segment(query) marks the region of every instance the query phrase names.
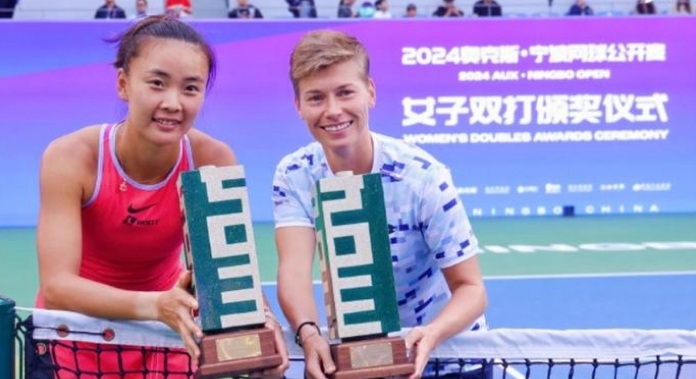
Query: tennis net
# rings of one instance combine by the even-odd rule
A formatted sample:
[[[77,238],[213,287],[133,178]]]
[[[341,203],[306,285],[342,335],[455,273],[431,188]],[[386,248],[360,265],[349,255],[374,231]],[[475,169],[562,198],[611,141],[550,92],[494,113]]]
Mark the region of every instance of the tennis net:
[[[435,377],[468,377],[524,379],[536,378],[557,379],[696,379],[696,331],[615,329],[580,330],[494,329],[489,331],[467,332],[447,341],[433,352],[427,375]],[[0,336],[12,335],[12,339],[0,338],[0,351],[12,350],[18,352],[11,362],[0,362],[0,368],[11,365],[16,366],[16,378],[33,379],[66,378],[89,379],[148,379],[152,378],[175,379],[194,377],[195,368],[182,346],[179,336],[162,323],[143,321],[116,321],[94,318],[70,312],[32,309],[18,312],[27,313],[26,317],[12,315],[13,321],[10,327],[1,317],[8,317],[5,311],[0,318]],[[288,329],[286,339],[291,359],[291,367],[287,374],[288,379],[303,378],[302,351],[292,343],[292,334]],[[83,360],[93,362],[87,366],[79,366]]]

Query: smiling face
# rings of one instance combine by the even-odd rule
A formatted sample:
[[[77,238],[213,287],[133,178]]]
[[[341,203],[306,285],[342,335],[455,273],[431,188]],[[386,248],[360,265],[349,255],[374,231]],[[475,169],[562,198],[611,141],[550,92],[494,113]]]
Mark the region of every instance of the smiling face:
[[[297,109],[312,135],[323,147],[327,155],[335,154],[343,156],[350,154],[352,158],[357,158],[361,154],[366,154],[371,157],[371,139],[369,131],[369,108],[375,104],[376,95],[373,81],[367,77],[355,59],[350,59],[332,65],[309,75],[299,81],[297,88],[298,92],[295,101]]]
[[[125,122],[147,140],[156,145],[176,143],[190,130],[204,101],[209,69],[208,58],[200,47],[191,43],[172,39],[150,37],[142,43],[136,56],[130,60],[127,71],[123,68],[118,71],[117,87],[119,96],[128,103],[128,115]]]

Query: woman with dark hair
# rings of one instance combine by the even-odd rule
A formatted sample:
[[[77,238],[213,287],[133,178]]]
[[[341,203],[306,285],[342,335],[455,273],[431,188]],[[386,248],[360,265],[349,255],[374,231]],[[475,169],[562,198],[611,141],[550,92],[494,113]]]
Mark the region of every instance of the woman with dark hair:
[[[90,316],[110,319],[153,320],[163,322],[180,335],[191,359],[182,351],[165,351],[161,349],[99,352],[103,348],[87,343],[77,343],[77,349],[61,342],[51,350],[51,357],[60,369],[60,377],[85,379],[130,376],[167,372],[169,379],[189,378],[200,355],[196,339],[202,337],[202,330],[192,317],[199,304],[189,292],[191,273],[182,266],[183,217],[179,201],[177,181],[180,173],[207,165],[224,166],[237,164],[235,154],[227,145],[194,128],[195,121],[215,76],[216,61],[211,46],[190,25],[166,15],[146,17],[134,24],[114,41],[118,44],[115,66],[117,94],[129,109],[122,122],[88,126],[54,140],[45,150],[40,167],[40,210],[37,234],[40,286],[36,307],[79,312]],[[282,377],[288,363],[281,330],[269,312],[266,326],[276,331],[276,344],[285,361],[278,367],[263,372],[264,377]]]

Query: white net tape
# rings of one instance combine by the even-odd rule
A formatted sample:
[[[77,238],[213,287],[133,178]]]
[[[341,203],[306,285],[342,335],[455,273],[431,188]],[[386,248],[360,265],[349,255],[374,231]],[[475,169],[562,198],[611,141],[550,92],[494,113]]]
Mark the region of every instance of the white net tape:
[[[466,332],[444,342],[432,354],[432,358],[468,357],[473,358],[528,359],[574,359],[578,360],[599,358],[614,359],[630,359],[660,356],[696,357],[696,331],[682,330],[593,329],[579,330],[514,329],[495,329],[487,331]],[[71,312],[33,309],[32,314],[37,328],[34,332],[34,339],[68,340],[141,346],[166,347],[183,347],[180,337],[163,323],[151,321],[117,321],[94,318]],[[292,358],[302,358],[302,350],[293,343],[294,337],[293,332],[285,329],[286,341]],[[405,328],[399,335],[405,336],[409,330]]]

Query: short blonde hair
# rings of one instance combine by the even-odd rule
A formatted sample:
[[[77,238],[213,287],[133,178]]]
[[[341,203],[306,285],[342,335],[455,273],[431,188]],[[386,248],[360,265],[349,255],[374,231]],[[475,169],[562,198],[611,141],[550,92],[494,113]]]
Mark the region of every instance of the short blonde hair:
[[[298,83],[303,79],[317,72],[339,63],[349,60],[354,59],[359,66],[367,83],[369,76],[369,58],[363,45],[357,38],[342,32],[327,30],[319,30],[306,33],[292,51],[290,62],[290,78],[296,95],[299,95]]]

